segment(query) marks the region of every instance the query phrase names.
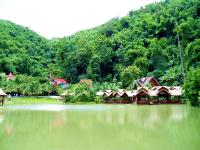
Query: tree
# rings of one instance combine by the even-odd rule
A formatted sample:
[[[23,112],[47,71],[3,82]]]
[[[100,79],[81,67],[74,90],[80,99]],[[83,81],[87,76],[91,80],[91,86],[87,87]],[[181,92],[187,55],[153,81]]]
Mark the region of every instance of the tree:
[[[134,80],[138,79],[141,73],[141,70],[135,66],[129,66],[125,69],[124,70],[121,75],[122,83],[123,83],[123,87],[126,87],[130,85]]]
[[[200,101],[199,97],[200,89],[200,68],[195,68],[197,69],[191,69],[188,73],[186,79],[184,83],[185,96],[188,101],[190,101],[191,105],[194,106],[200,106]]]

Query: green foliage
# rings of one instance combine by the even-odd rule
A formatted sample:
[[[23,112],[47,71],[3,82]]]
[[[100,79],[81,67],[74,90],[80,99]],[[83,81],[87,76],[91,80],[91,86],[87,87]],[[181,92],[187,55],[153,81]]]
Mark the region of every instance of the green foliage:
[[[189,102],[190,100],[191,105],[196,106],[200,106],[200,98],[199,100],[200,94],[200,68],[196,68],[198,69],[192,69],[188,72],[186,80],[184,84],[185,93],[185,97],[186,97]]]
[[[167,83],[167,76],[170,77],[170,68],[178,68],[181,66],[180,55],[177,38],[179,34],[180,45],[183,50],[183,63],[187,65],[186,70],[191,66],[199,66],[199,58],[198,54],[199,50],[198,45],[198,40],[200,37],[200,32],[199,27],[200,23],[199,8],[199,0],[188,1],[180,0],[176,0],[174,1],[162,1],[158,3],[149,5],[142,9],[135,11],[131,11],[128,16],[125,16],[120,19],[116,17],[103,25],[93,29],[80,32],[72,36],[58,40],[56,45],[54,48],[59,52],[56,59],[61,60],[60,65],[64,71],[64,76],[73,83],[78,82],[79,76],[84,75],[96,81],[101,82],[109,81],[115,78],[119,81],[122,79],[122,74],[127,75],[129,71],[123,71],[130,66],[134,66],[140,69],[140,75],[143,76],[151,75],[160,80],[161,83]],[[176,69],[177,77],[173,77],[173,80],[169,80],[168,85],[182,84],[184,79],[182,73]],[[124,86],[129,84],[129,79],[125,77],[127,81],[123,82]]]
[[[30,76],[24,75],[16,75],[15,80],[7,80],[7,78],[5,76],[1,75],[0,78],[0,86],[8,93],[16,93],[29,96],[36,95],[49,95],[53,89],[53,87],[50,83],[49,79],[47,78],[42,78]]]
[[[1,86],[10,91],[19,91],[27,95],[47,94],[50,88],[48,80],[42,81],[41,79],[48,78],[49,74],[55,77],[62,77],[66,79],[71,83],[78,83],[80,79],[85,78],[91,79],[95,82],[100,82],[103,86],[97,84],[99,89],[104,87],[111,88],[132,86],[134,80],[142,76],[154,76],[161,84],[168,85],[183,85],[185,76],[190,68],[199,68],[200,60],[200,7],[200,0],[194,0],[189,1],[183,0],[167,0],[148,5],[143,8],[136,11],[130,11],[128,15],[121,18],[114,18],[102,25],[92,29],[79,32],[71,36],[58,39],[48,40],[40,36],[29,29],[4,20],[0,20],[0,72],[7,73],[12,72],[19,75],[19,80],[6,82],[4,77],[1,77]],[[94,91],[90,92],[88,87],[82,88],[79,84],[76,90],[83,89],[90,93],[89,98],[85,94],[77,95],[78,99],[92,99],[95,90],[97,86],[92,87]],[[27,82],[27,85],[20,82]],[[20,80],[20,75],[24,76]],[[56,89],[59,94],[60,89]]]
[[[53,62],[55,57],[55,53],[49,41],[44,38],[40,36],[36,33],[25,27],[20,26],[5,20],[0,20],[0,72],[4,72],[8,74],[9,72],[13,72],[15,74],[24,74],[32,76],[47,76],[50,71],[49,69],[48,71],[48,66]]]
[[[135,66],[129,66],[125,69],[124,70],[121,75],[123,86],[124,87],[126,87],[130,85],[134,80],[138,79],[138,77],[139,77],[141,73],[140,69]]]

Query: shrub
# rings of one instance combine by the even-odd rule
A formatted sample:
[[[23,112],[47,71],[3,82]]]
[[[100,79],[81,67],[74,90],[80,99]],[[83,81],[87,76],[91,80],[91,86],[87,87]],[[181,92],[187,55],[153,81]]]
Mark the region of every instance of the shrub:
[[[200,90],[200,68],[196,68],[198,69],[193,69],[188,72],[186,79],[184,83],[185,96],[188,101],[190,101],[191,105],[194,106],[199,106],[200,104],[199,94]]]

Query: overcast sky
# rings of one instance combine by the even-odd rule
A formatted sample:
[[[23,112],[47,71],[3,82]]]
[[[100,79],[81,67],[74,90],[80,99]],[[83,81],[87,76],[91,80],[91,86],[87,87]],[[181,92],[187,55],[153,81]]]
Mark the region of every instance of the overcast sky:
[[[0,19],[10,20],[15,23],[28,27],[43,36],[47,38],[57,37],[61,37],[69,35],[81,30],[86,29],[100,25],[106,22],[115,17],[120,17],[126,15],[131,10],[139,9],[140,7],[145,5],[160,0],[0,0]]]

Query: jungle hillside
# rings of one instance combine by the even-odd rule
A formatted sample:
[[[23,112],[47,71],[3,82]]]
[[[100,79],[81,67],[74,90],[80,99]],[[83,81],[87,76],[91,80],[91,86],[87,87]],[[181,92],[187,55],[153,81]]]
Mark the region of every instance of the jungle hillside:
[[[35,32],[26,27],[21,26],[6,20],[0,20],[0,85],[6,92],[18,92],[27,95],[47,95],[51,92],[53,88],[49,83],[51,77],[65,78],[68,82],[74,84],[85,78],[90,79],[97,83],[120,83],[120,88],[132,88],[135,80],[142,77],[151,76],[157,79],[161,85],[172,86],[182,86],[185,90],[185,98],[190,100],[193,105],[197,105],[200,101],[200,0],[166,0],[148,5],[137,10],[131,11],[125,16],[121,18],[116,17],[105,23],[97,27],[79,32],[67,37],[60,38],[56,38],[49,40],[39,35]],[[14,81],[7,81],[5,76],[11,72],[17,77]]]

